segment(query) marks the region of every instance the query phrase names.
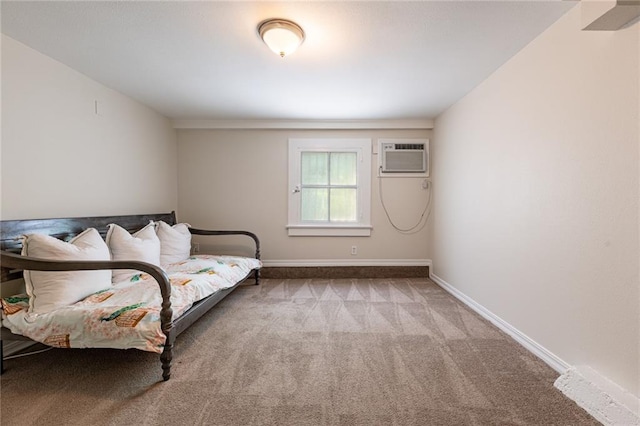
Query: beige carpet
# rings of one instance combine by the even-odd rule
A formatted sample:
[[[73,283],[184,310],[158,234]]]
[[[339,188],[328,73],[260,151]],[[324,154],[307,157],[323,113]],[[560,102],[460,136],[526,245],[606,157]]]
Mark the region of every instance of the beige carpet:
[[[7,370],[1,380],[1,425],[395,425],[589,425],[598,423],[552,386],[557,373],[427,279],[268,280],[259,286],[242,286],[177,339],[171,381],[162,382],[158,355],[134,350],[72,350],[54,349],[45,353],[6,361]]]

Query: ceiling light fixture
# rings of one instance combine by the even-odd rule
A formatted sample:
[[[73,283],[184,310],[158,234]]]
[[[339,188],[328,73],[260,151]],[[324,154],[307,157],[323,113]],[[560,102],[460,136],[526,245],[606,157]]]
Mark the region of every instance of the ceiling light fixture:
[[[281,19],[269,19],[260,23],[258,27],[258,33],[267,46],[278,55],[282,57],[293,53],[304,40],[305,36],[304,32],[301,27],[292,21]]]

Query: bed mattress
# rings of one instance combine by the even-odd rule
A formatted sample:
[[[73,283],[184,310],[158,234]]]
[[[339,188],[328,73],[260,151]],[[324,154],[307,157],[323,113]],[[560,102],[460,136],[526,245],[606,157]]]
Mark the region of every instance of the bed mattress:
[[[44,314],[29,313],[29,299],[25,293],[2,299],[2,324],[13,332],[50,346],[70,348],[107,348],[128,349],[133,348],[161,354],[166,337],[161,329],[160,316],[161,296],[158,283],[147,274],[141,273],[126,281],[115,283],[111,288],[95,293],[72,305]],[[171,282],[171,304],[174,319],[178,318],[195,303],[221,290],[232,287],[247,276],[252,270],[262,267],[258,259],[230,256],[198,255],[164,267]]]

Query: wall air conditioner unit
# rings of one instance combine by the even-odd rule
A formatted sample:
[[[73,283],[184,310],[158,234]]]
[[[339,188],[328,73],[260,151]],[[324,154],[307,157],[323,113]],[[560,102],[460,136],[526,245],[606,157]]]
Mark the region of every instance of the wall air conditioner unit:
[[[429,139],[379,139],[379,166],[380,176],[389,177],[429,177]]]

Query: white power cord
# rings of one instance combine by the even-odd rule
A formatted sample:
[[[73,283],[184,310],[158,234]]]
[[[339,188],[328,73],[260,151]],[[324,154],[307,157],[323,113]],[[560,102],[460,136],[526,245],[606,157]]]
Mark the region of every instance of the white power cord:
[[[430,207],[432,198],[432,185],[430,180],[424,180],[427,184],[425,189],[429,189],[429,195],[424,209],[421,215],[416,224],[410,227],[405,229],[398,226],[394,223],[389,213],[384,201],[383,193],[382,182],[384,178],[379,176],[379,187],[378,185],[380,199],[383,207],[383,209],[389,222],[397,231],[402,233],[411,234],[419,232],[426,224],[430,215],[431,211]]]

